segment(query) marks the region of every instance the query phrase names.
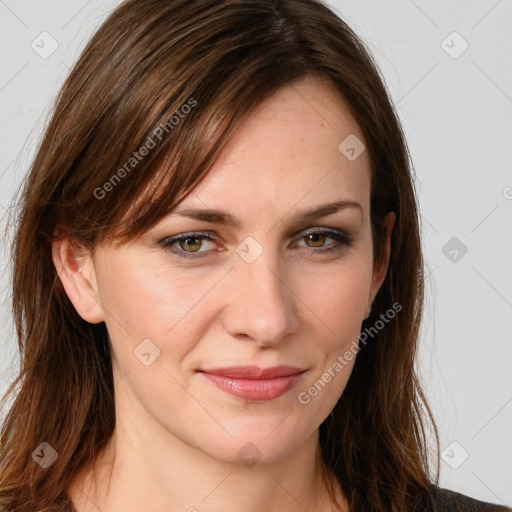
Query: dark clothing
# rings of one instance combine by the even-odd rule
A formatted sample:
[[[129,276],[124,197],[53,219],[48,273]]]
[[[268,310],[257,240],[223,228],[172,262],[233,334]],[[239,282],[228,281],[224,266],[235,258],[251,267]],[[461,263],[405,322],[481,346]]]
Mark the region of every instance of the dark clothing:
[[[512,512],[512,508],[502,505],[481,501],[454,491],[433,486],[433,489],[427,499],[423,499],[414,512],[495,512]]]

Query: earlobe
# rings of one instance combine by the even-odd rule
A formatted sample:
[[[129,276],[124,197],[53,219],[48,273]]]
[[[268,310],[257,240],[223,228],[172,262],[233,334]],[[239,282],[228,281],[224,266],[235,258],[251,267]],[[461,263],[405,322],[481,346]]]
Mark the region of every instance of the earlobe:
[[[52,242],[52,258],[58,275],[68,297],[78,313],[85,321],[92,323],[99,323],[104,321],[103,309],[100,302],[96,280],[96,276],[93,258],[89,251],[82,246],[74,244],[67,238],[60,238]]]

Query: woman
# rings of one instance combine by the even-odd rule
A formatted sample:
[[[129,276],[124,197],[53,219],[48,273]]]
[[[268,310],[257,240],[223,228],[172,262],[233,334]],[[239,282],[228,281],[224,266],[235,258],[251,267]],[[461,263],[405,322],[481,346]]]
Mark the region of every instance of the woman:
[[[423,268],[416,201],[406,146],[399,123],[373,61],[352,31],[326,6],[314,0],[249,1],[131,0],[120,5],[93,36],[63,87],[23,191],[14,247],[13,301],[22,359],[21,373],[9,390],[17,395],[2,428],[0,486],[2,511],[62,510],[315,511],[508,510],[438,488],[439,461],[432,477],[426,438],[428,420],[438,441],[435,424],[413,369],[423,298]]]

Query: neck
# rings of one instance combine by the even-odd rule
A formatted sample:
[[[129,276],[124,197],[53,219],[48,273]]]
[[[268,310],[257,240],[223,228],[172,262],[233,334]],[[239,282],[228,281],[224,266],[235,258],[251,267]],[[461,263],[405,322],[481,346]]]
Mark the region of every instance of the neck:
[[[270,464],[247,467],[242,464],[231,464],[216,460],[175,438],[161,428],[139,428],[136,422],[118,421],[116,429],[106,449],[98,457],[93,469],[82,471],[71,483],[68,493],[78,512],[91,512],[120,510],[131,511],[148,509],[157,512],[185,511],[190,512],[237,512],[241,510],[245,512],[313,510],[323,512],[338,510],[329,497],[322,476],[322,462],[317,431],[284,460]],[[338,488],[337,498],[344,510],[348,510],[344,497]]]

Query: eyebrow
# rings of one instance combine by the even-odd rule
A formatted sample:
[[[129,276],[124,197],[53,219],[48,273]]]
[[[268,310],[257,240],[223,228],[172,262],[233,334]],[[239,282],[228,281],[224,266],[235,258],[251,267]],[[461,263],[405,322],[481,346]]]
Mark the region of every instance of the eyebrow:
[[[176,215],[188,217],[197,220],[225,225],[237,229],[240,227],[240,221],[235,217],[227,212],[216,209],[206,209],[184,208],[171,212],[171,215]],[[293,216],[294,222],[299,224],[342,211],[348,208],[356,208],[360,210],[362,217],[363,213],[363,208],[360,203],[350,200],[342,200],[340,201],[327,203],[322,205],[300,211]]]

